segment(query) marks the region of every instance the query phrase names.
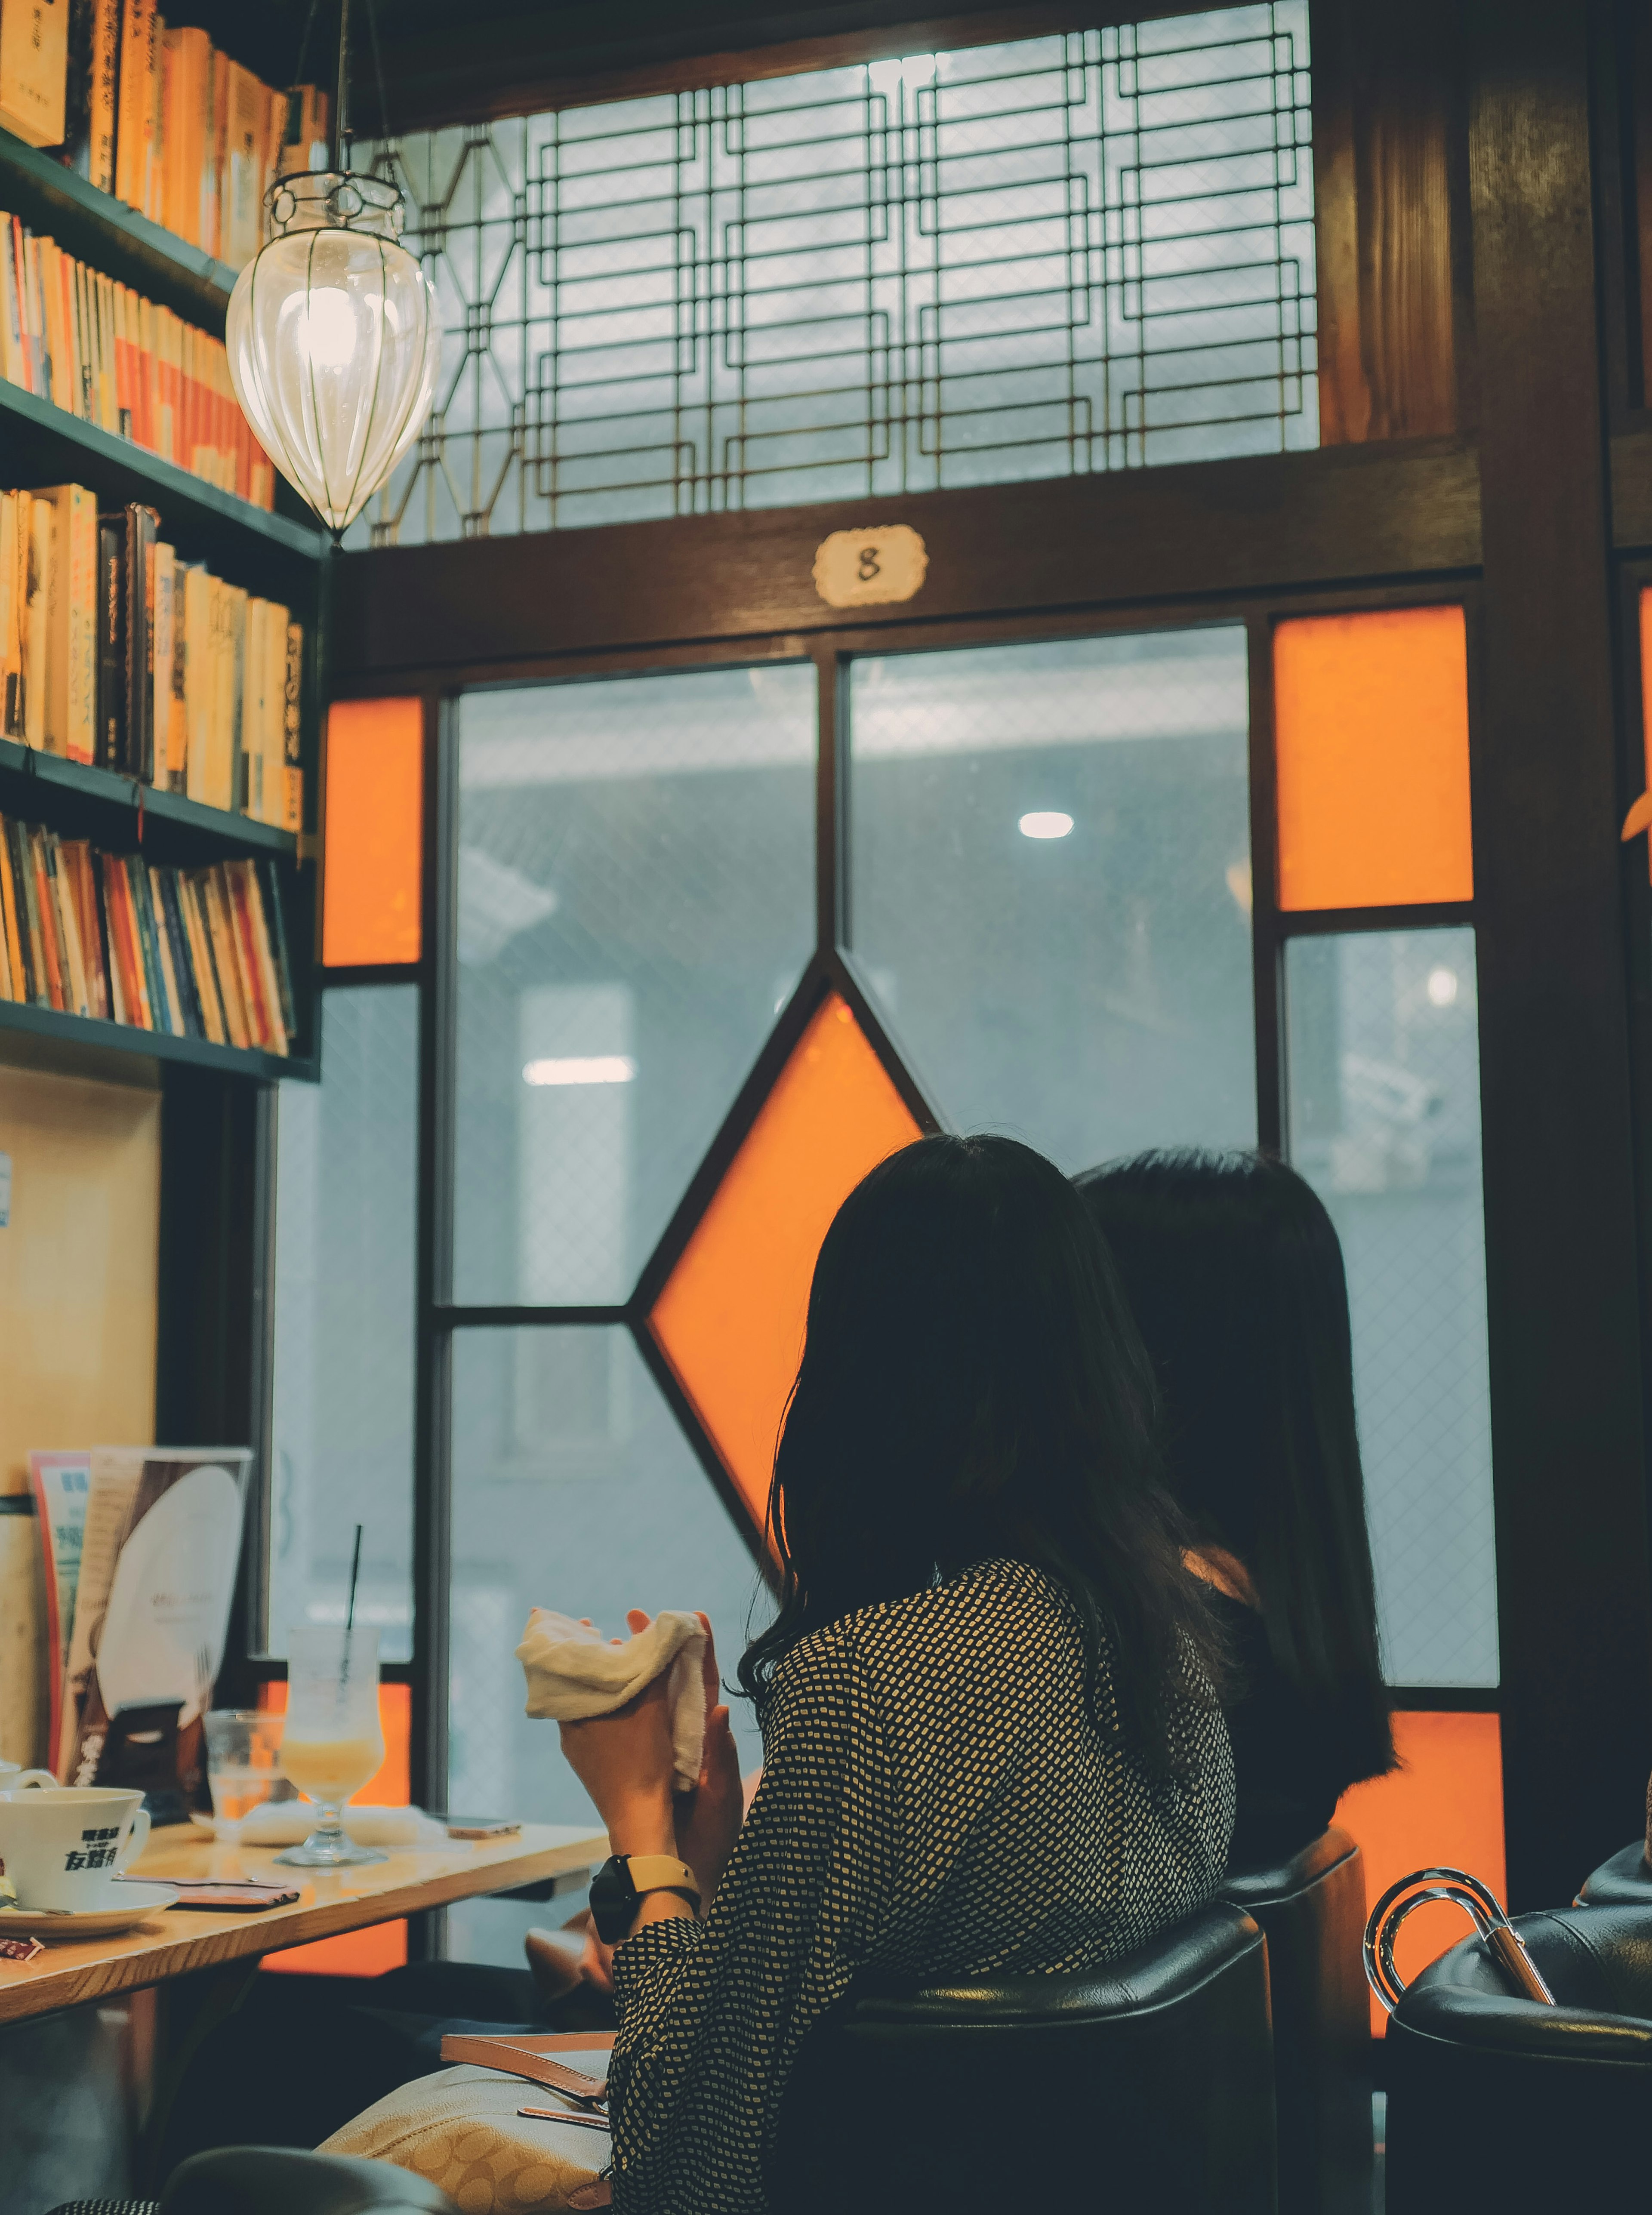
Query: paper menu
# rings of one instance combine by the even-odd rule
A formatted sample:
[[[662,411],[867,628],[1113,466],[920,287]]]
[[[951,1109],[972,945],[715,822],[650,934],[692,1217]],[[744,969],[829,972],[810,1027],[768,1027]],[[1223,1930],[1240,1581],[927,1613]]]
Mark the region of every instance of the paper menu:
[[[89,1487],[79,1559],[79,1575],[64,1677],[60,1718],[52,1766],[61,1782],[72,1782],[84,1715],[94,1690],[97,1641],[148,1449],[138,1447],[92,1448],[88,1454]]]
[[[70,1639],[73,1624],[89,1490],[90,1456],[84,1449],[64,1451],[34,1451],[28,1456],[30,1482],[34,1498],[45,1581],[46,1632],[44,1664],[48,1683],[49,1705],[46,1758],[56,1775],[62,1750],[62,1720]]]

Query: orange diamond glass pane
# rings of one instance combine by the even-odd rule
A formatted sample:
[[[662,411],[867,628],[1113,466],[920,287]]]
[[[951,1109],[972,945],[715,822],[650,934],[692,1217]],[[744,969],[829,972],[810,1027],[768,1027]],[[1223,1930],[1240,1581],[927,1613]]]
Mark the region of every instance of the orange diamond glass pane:
[[[1282,622],[1274,633],[1274,666],[1279,905],[1287,911],[1466,901],[1472,894],[1465,629],[1460,606],[1373,611]]]
[[[423,740],[423,706],[417,697],[335,703],[329,714],[325,759],[322,962],[328,967],[415,963],[420,959]]]
[[[651,1329],[758,1525],[764,1519],[781,1417],[801,1357],[813,1268],[826,1232],[843,1199],[875,1163],[922,1133],[844,1000],[833,993],[812,1019],[749,1131],[651,1312]]]
[[[1363,1851],[1367,1911],[1392,1883],[1419,1868],[1446,1865],[1478,1875],[1507,1905],[1500,1718],[1493,1713],[1399,1712],[1392,1717],[1395,1744],[1403,1766],[1391,1775],[1352,1787],[1337,1807],[1335,1821],[1357,1840]],[[1429,1905],[1407,1919],[1396,1944],[1397,1966],[1406,1982],[1471,1931],[1464,1913],[1446,1904]],[[1384,2034],[1386,2016],[1373,1995],[1372,2001],[1373,2034]]]

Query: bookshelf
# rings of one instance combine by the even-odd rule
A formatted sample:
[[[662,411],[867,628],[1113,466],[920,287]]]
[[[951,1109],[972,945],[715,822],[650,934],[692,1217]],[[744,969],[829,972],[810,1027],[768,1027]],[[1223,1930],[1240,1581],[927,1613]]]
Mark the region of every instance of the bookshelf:
[[[207,1040],[173,1035],[27,1004],[0,1001],[0,1031],[18,1032],[90,1051],[114,1052],[260,1079],[318,1079],[319,1063],[307,1056],[279,1057],[259,1050],[220,1046]]]
[[[270,856],[297,863],[299,843],[294,833],[141,783],[129,777],[0,739],[0,813],[44,822],[64,836],[90,838],[99,847],[121,851],[138,842],[138,815],[143,814],[142,846],[150,860],[190,866],[248,854]]]
[[[260,1080],[318,1077],[313,965],[315,881],[294,834],[100,770],[0,739],[0,811],[118,854],[139,849],[150,862],[190,867],[248,855],[276,861],[300,1031],[290,1059],[0,1000],[0,1028],[101,1053],[113,1051]],[[306,632],[303,748],[308,819],[313,822],[319,758],[319,640],[329,541],[288,487],[278,477],[276,512],[262,509],[11,383],[0,378],[0,488],[77,482],[110,507],[144,502],[161,513],[164,535],[183,560],[202,561],[225,580],[287,605]],[[52,156],[0,131],[0,208],[107,276],[131,286],[221,341],[235,272],[65,169]]]
[[[30,229],[48,233],[67,251],[97,266],[105,274],[138,289],[222,341],[228,302],[236,272],[67,169],[52,156],[0,130],[0,208],[20,218]]]

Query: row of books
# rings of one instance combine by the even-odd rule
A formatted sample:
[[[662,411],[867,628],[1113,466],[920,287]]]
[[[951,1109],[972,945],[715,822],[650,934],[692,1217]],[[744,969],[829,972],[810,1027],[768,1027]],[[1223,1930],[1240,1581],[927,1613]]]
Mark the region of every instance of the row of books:
[[[66,165],[156,222],[238,270],[262,243],[264,194],[280,171],[325,164],[329,122],[327,97],[310,86],[278,92],[217,48],[202,28],[168,27],[151,0],[8,0],[0,13],[0,126],[37,146],[57,149]]]
[[[139,504],[101,513],[89,489],[70,483],[37,491],[0,492],[0,718],[6,737],[296,832],[304,824],[300,743],[304,631],[286,606],[224,582],[161,540],[157,511]]]
[[[31,233],[16,217],[0,214],[0,369],[8,381],[114,434],[124,437],[220,488],[268,510],[273,506],[274,470],[234,397],[224,344],[60,249],[52,239]]]
[[[273,865],[241,858],[194,869],[147,864],[141,854],[111,855],[19,819],[0,817],[0,997],[157,1032],[286,1056],[297,1032],[285,927]]]

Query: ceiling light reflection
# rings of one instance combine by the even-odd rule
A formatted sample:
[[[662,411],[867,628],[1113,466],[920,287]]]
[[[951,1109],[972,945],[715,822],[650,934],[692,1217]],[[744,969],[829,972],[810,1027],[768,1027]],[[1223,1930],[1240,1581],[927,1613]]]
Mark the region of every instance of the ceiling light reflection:
[[[635,1077],[637,1065],[630,1057],[603,1056],[545,1058],[530,1061],[523,1068],[524,1082],[534,1087],[600,1084],[628,1083]]]
[[[1035,811],[1023,814],[1019,819],[1018,827],[1022,834],[1029,838],[1040,840],[1059,839],[1066,837],[1073,829],[1073,818],[1065,813],[1052,811],[1042,812]]]

